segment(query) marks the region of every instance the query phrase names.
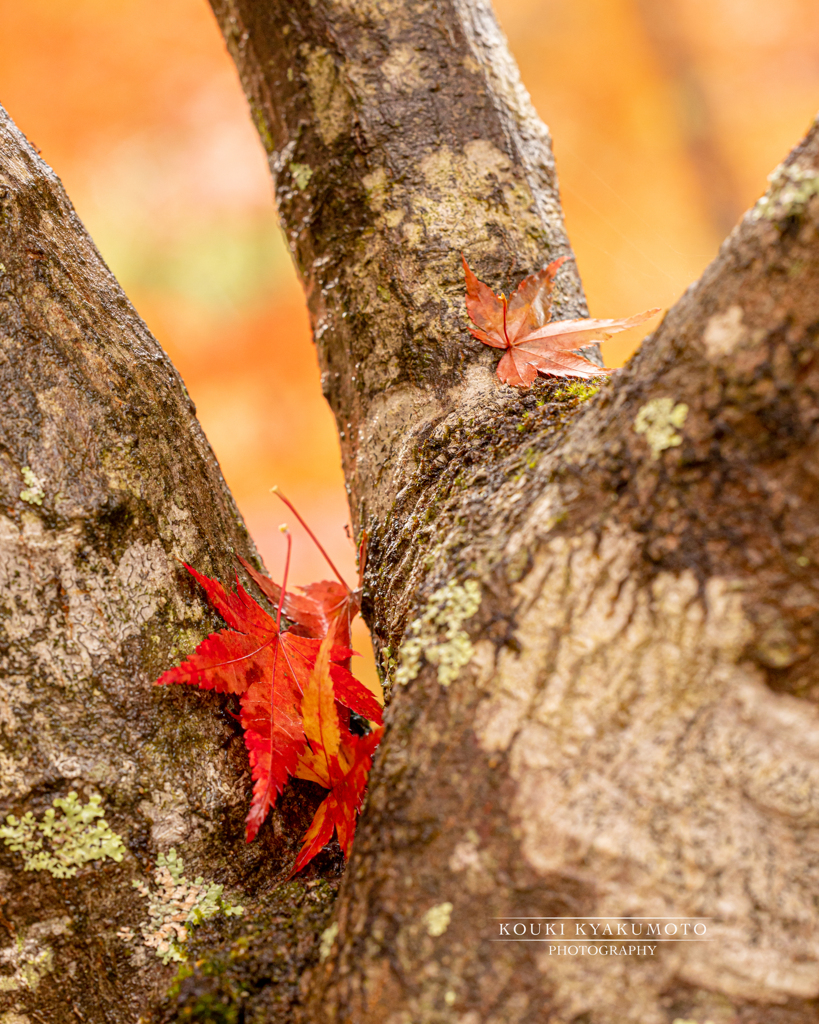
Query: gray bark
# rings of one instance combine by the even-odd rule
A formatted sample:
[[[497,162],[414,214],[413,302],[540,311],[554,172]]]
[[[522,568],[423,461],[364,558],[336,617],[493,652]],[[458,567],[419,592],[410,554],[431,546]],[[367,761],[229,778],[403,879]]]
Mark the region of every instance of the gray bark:
[[[547,135],[527,101],[486,3],[213,0],[268,152],[283,221],[307,294],[328,397],[338,419],[353,513],[371,536],[365,607],[393,694],[387,730],[337,910],[333,950],[310,980],[310,1021],[519,1021],[814,1020],[819,989],[816,905],[817,801],[815,674],[817,499],[814,461],[817,378],[817,128],[779,171],[769,193],[732,233],[715,262],[672,310],[632,363],[588,402],[560,399],[548,384],[517,394],[492,376],[495,357],[466,334],[460,251],[497,291],[566,249]],[[497,945],[495,917],[560,915],[711,916],[713,943],[665,945],[648,961],[544,956],[538,946]],[[558,319],[582,308],[577,278],[560,276]],[[451,905],[451,920],[441,935],[428,917]]]
[[[184,859],[184,878],[225,885],[227,902],[245,906],[243,919],[219,915],[203,928],[217,946],[227,930],[255,935],[264,920],[266,938],[255,951],[271,974],[297,991],[298,975],[332,891],[338,859],[326,856],[324,888],[308,890],[301,883],[271,896],[276,881],[286,875],[318,794],[309,788],[289,797],[259,842],[245,846],[242,825],[248,807],[248,767],[238,729],[222,698],[151,685],[158,675],[183,657],[212,629],[219,628],[179,559],[231,584],[235,553],[258,559],[176,371],[132,308],[80,223],[53,172],[37,156],[0,107],[0,826],[29,812],[41,823],[55,801],[74,793],[86,808],[94,796],[112,833],[113,854],[82,863],[89,829],[80,821],[61,845],[28,828],[28,850],[0,841],[0,1019],[4,1022],[132,1022],[142,1020],[167,989],[178,965],[164,962],[146,940],[160,941],[161,917],[179,911],[166,893],[153,916],[140,884],[157,897],[157,858],[174,850]],[[292,913],[311,931],[305,943]],[[179,896],[205,895],[190,885]],[[56,804],[56,822],[68,817]]]
[[[19,855],[3,848],[4,926],[22,939],[5,947],[19,987],[2,993],[15,1013],[76,1021],[63,991],[82,993],[84,1019],[121,1021],[154,1013],[174,972],[141,945],[114,937],[121,924],[137,926],[146,900],[129,882],[150,882],[157,855],[178,845],[188,873],[224,882],[249,913],[238,923],[215,918],[190,945],[193,967],[158,1014],[183,1020],[513,1023],[532,1020],[668,1024],[677,1019],[793,1024],[818,1018],[816,686],[817,478],[819,131],[816,127],[630,366],[586,402],[548,382],[519,393],[497,383],[494,354],[468,336],[459,251],[497,291],[567,251],[547,134],[531,110],[487,5],[450,0],[429,4],[395,0],[227,0],[213,3],[271,159],[281,216],[307,293],[328,398],[338,420],[354,519],[371,537],[364,606],[392,695],[388,727],[330,931],[324,930],[337,859],[317,866],[329,881],[276,889],[317,798],[302,786],[247,850],[240,834],[246,798],[241,745],[220,699],[151,690],[149,681],[214,624],[169,555],[230,578],[232,551],[250,547],[192,415],[183,389],[100,262],[49,172],[7,127],[3,142],[2,328],[19,363],[9,375],[8,510],[9,684],[17,688],[4,738],[17,779],[5,797],[10,811],[42,810],[70,788],[101,793],[107,820],[129,848],[121,862],[102,861],[61,882],[42,870],[21,877]],[[653,958],[546,957],[538,946],[496,944],[495,916],[576,915],[713,917],[714,943],[663,946]],[[568,263],[557,280],[557,318],[585,312],[577,273]],[[136,511],[105,519],[108,504]]]

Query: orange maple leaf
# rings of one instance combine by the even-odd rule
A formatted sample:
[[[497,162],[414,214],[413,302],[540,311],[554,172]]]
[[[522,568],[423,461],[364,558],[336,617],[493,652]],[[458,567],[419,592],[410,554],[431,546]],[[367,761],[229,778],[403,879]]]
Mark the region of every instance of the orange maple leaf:
[[[329,842],[335,829],[345,858],[349,857],[357,815],[362,800],[373,753],[379,742],[383,731],[380,726],[363,738],[351,733],[339,705],[332,675],[332,637],[329,633],[323,640],[303,692],[301,709],[307,746],[300,755],[295,772],[296,777],[317,783],[330,791],[316,812],[290,876],[296,873]]]
[[[497,367],[497,375],[502,382],[515,386],[530,386],[540,373],[556,376],[587,378],[611,372],[609,368],[600,367],[574,350],[641,323],[658,313],[659,309],[651,309],[626,319],[587,319],[550,322],[551,294],[557,272],[567,258],[562,256],[542,270],[525,278],[508,299],[503,293],[497,295],[474,275],[462,254],[467,289],[466,307],[474,327],[469,328],[471,334],[489,346],[506,350]]]

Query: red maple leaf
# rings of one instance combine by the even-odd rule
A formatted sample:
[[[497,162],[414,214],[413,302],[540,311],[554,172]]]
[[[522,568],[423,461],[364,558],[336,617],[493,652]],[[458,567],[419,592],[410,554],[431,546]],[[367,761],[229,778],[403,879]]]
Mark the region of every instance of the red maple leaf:
[[[287,530],[287,555],[281,588],[242,558],[238,559],[276,610],[275,618],[246,592],[237,579],[237,591],[229,592],[219,583],[185,566],[204,589],[210,602],[231,628],[209,635],[181,665],[162,674],[157,685],[179,683],[240,695],[241,721],[255,787],[246,823],[247,841],[252,841],[290,775],[312,780],[330,790],[313,820],[292,873],[297,872],[328,843],[335,829],[344,855],[348,857],[373,753],[381,738],[382,708],[374,694],[351,674],[350,623],[359,610],[366,543],[364,536],[359,552],[359,587],[349,588],[306,523],[285,496],[279,495],[318,546],[338,580],[311,584],[297,596],[286,589],[292,541]],[[377,725],[367,736],[355,736],[350,729],[350,711]],[[282,628],[282,613],[293,623],[292,629]]]
[[[515,386],[530,386],[540,373],[556,376],[587,378],[611,372],[608,368],[600,367],[575,351],[595,340],[605,340],[615,333],[640,324],[657,313],[659,309],[648,310],[627,319],[589,319],[549,322],[554,278],[567,257],[556,259],[544,269],[525,278],[508,299],[503,293],[497,295],[484,283],[478,280],[462,255],[467,288],[466,305],[469,316],[475,326],[468,328],[473,336],[492,347],[506,350],[497,367],[497,375],[502,382]]]
[[[228,594],[220,583],[186,567],[205,590],[210,602],[231,628],[206,637],[191,656],[179,666],[166,672],[157,681],[158,686],[179,683],[240,695],[242,725],[254,781],[254,792],[247,820],[247,840],[251,842],[289,777],[293,775],[306,742],[301,705],[303,689],[313,669],[322,640],[300,636],[281,629],[281,605],[275,619],[251,597],[237,581],[237,592]],[[328,656],[335,700],[369,720],[381,723],[381,708],[375,698],[346,668],[351,652],[348,647],[333,645]]]
[[[333,581],[323,581],[298,588],[301,594],[286,590],[282,607],[285,616],[295,624],[297,632],[308,637],[321,638],[332,629],[336,643],[345,646],[350,645],[350,625],[360,606],[360,592],[351,590],[347,585]],[[258,572],[250,563],[239,556],[240,562],[271,603],[278,604],[281,594],[281,587],[268,577]]]

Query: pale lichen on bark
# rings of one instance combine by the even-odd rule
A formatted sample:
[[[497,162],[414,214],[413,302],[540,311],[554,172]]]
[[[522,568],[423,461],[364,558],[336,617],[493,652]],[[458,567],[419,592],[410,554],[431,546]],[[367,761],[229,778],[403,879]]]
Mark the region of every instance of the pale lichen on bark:
[[[596,542],[588,534],[543,545],[515,592],[526,611],[517,622],[518,652],[505,651],[484,661],[477,683],[485,694],[476,712],[476,732],[487,753],[506,752],[517,788],[512,815],[519,823],[522,854],[543,878],[567,870],[599,892],[595,914],[620,919],[660,916],[708,916],[710,945],[684,944],[643,966],[639,999],[619,966],[585,959],[570,962],[544,957],[540,963],[554,985],[557,1012],[592,1013],[603,1004],[619,1021],[666,1022],[659,996],[676,979],[712,992],[749,1000],[814,998],[819,991],[819,923],[811,908],[813,849],[802,841],[805,828],[815,829],[819,804],[819,774],[810,766],[816,762],[819,715],[790,696],[773,694],[743,655],[754,628],[743,612],[743,581],[713,577],[702,590],[692,572],[658,574],[649,587],[640,587],[631,573],[640,538],[609,527]]]
[[[423,659],[436,666],[439,685],[449,686],[471,660],[473,648],[469,635],[462,627],[477,611],[480,605],[480,586],[475,580],[468,580],[462,585],[452,581],[432,593],[421,615],[410,623],[401,647],[401,661],[395,674],[395,684],[406,685],[417,676]]]
[[[246,759],[231,724],[218,715],[218,702],[154,689],[154,679],[214,628],[214,617],[178,562],[183,559],[229,581],[234,571],[234,552],[258,559],[198,423],[184,385],[119,288],[74,213],[61,185],[0,109],[0,492],[0,609],[0,818],[7,843],[0,843],[0,926],[22,942],[22,961],[11,946],[2,952],[0,1012],[56,1022],[83,1020],[132,1024],[171,975],[158,959],[130,964],[115,930],[136,916],[140,898],[129,881],[145,877],[157,855],[183,840],[186,864],[208,866],[208,876],[217,887],[254,865],[255,886],[280,870],[291,854],[288,828],[248,851],[240,828],[247,801]],[[70,924],[47,942],[31,945],[48,920],[67,915]]]
[[[125,849],[121,837],[112,831],[104,816],[99,795],[93,795],[86,805],[82,805],[75,792],[70,792],[65,799],[57,798],[40,821],[29,811],[20,820],[10,814],[0,829],[0,837],[12,851],[21,854],[26,871],[46,871],[56,878],[70,878],[76,876],[78,868],[88,863],[109,858],[117,862],[122,861]]]
[[[190,880],[183,874],[184,862],[172,847],[167,855],[159,853],[153,877],[154,886],[133,879],[132,885],[147,901],[149,918],[138,925],[143,946],[153,951],[164,964],[172,962],[184,963],[187,959],[186,947],[191,929],[220,914],[229,917],[243,915],[243,907],[232,904],[223,897],[224,886],[212,882],[208,884],[202,876]],[[118,934],[122,941],[130,945],[136,944],[136,937],[132,928],[123,927]]]
[[[688,407],[685,402],[675,403],[673,398],[663,396],[649,401],[639,409],[634,421],[633,428],[636,433],[644,436],[652,453],[652,458],[658,459],[663,451],[683,444],[683,436],[679,431],[684,425],[688,412]]]
[[[720,255],[624,371],[591,398],[543,383],[520,393],[497,384],[492,359],[465,331],[460,248],[497,291],[567,250],[546,130],[535,118],[487,4],[223,0],[214,3],[271,162],[283,224],[307,292],[326,392],[339,426],[354,523],[370,532],[364,608],[390,668],[404,641],[406,685],[396,689],[344,888],[328,928],[329,886],[304,932],[296,926],[307,888],[288,890],[284,915],[255,906],[246,935],[300,937],[286,953],[291,987],[275,984],[261,1019],[279,1020],[306,999],[305,1020],[433,1024],[559,1020],[666,1024],[675,1016],[797,1024],[814,1016],[819,984],[815,889],[818,597],[810,568],[819,562],[817,431],[818,133],[816,128],[777,174],[767,197],[732,233]],[[70,778],[98,781],[129,854],[95,873],[100,909],[76,880],[94,920],[107,920],[121,869],[185,836],[185,859],[217,858],[219,872],[270,880],[293,840],[275,823],[251,851],[240,843],[243,800],[230,724],[205,726],[205,710],[149,688],[152,672],[209,628],[208,613],[173,570],[172,555],[211,561],[223,574],[245,538],[178,381],[80,233],[88,279],[103,297],[90,318],[65,253],[78,225],[36,157],[15,139],[0,168],[14,195],[4,207],[0,314],[29,323],[45,354],[71,352],[95,390],[91,400],[58,375],[12,375],[26,413],[8,407],[0,479],[8,498],[3,551],[15,599],[8,638],[16,703],[4,709],[9,766],[24,762],[40,790],[16,777],[16,799],[35,804]],[[711,915],[719,944],[664,950],[649,962],[555,959],[493,943],[487,924],[500,915],[633,915],[640,911]],[[207,977],[230,976],[243,945],[229,935],[193,967],[186,1016]],[[567,263],[556,288],[557,317],[585,312],[576,270]],[[83,1011],[93,1020],[124,1019],[102,977]],[[58,936],[52,946],[58,964],[63,942],[87,957],[90,939]],[[23,499],[24,466],[36,477],[42,506]],[[202,476],[212,482],[216,511],[201,505]],[[117,984],[147,993],[157,973]],[[118,724],[118,750],[98,721]],[[57,639],[49,662],[40,631]],[[107,626],[95,649],[90,622]],[[280,978],[278,960],[256,976]]]

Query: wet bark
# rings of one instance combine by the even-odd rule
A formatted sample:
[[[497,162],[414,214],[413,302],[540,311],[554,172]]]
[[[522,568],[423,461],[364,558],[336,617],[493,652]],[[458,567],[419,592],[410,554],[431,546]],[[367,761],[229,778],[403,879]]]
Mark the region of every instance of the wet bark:
[[[371,534],[365,606],[392,698],[389,724],[332,924],[325,928],[339,864],[329,850],[310,882],[279,886],[316,802],[313,789],[294,789],[254,845],[243,845],[247,761],[223,699],[151,688],[151,681],[215,625],[175,559],[230,579],[234,552],[254,554],[179,380],[103,265],[53,176],[3,117],[0,157],[0,308],[4,385],[0,392],[3,628],[2,814],[43,816],[56,797],[97,795],[123,858],[93,860],[65,879],[46,867],[22,873],[23,853],[1,844],[0,1009],[9,1022],[176,1020],[447,1022],[671,1022],[678,1019],[794,1024],[818,1019],[816,646],[818,309],[819,133],[816,128],[632,363],[594,396],[545,382],[519,393],[497,383],[493,355],[467,334],[459,251],[497,290],[568,250],[546,133],[532,112],[487,6],[460,2],[215,2],[270,158],[283,222],[307,292],[328,398],[338,419],[354,519]],[[651,957],[548,956],[542,946],[495,943],[498,917],[710,917],[711,944],[665,944]],[[163,964],[143,933],[158,857],[174,849],[185,858],[185,877],[221,883],[244,918],[212,917],[188,944],[191,965],[166,996],[176,964]],[[557,318],[585,312],[578,277],[568,263],[557,280]]]
[[[392,698],[389,724],[322,961],[307,980],[309,1021],[507,1023],[534,1020],[668,1024],[676,1019],[797,1023],[818,1018],[816,645],[819,536],[817,476],[819,132],[816,127],[776,174],[769,192],[733,231],[714,263],[671,311],[631,364],[588,400],[547,382],[518,393],[496,382],[493,355],[466,333],[460,251],[493,287],[507,290],[524,274],[567,250],[546,132],[534,117],[486,3],[472,2],[212,0],[270,158],[281,216],[307,293],[328,399],[338,419],[353,516],[371,537],[365,606]],[[662,944],[651,957],[549,956],[542,945],[498,944],[497,918],[562,916],[709,917],[709,943]],[[558,279],[558,319],[582,310],[580,285],[570,264]]]

